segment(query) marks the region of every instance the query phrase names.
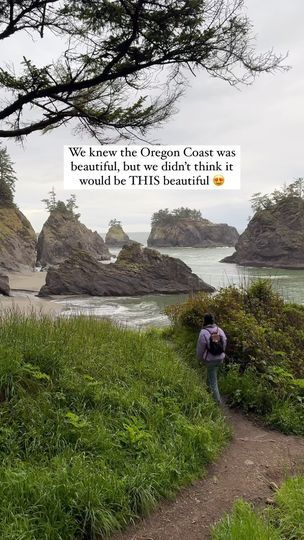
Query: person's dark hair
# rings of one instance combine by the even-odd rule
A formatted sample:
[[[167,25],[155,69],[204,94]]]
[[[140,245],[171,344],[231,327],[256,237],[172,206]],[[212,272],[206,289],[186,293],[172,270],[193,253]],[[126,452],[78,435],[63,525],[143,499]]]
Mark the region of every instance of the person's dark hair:
[[[207,313],[205,315],[204,313],[203,326],[206,326],[211,325],[215,323],[215,319],[212,313]]]

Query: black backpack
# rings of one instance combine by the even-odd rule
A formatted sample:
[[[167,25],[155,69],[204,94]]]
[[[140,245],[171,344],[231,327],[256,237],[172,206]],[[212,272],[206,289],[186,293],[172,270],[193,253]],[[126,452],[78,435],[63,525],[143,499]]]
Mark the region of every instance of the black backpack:
[[[224,346],[222,337],[219,333],[218,326],[216,332],[212,332],[207,328],[205,328],[208,332],[210,334],[209,345],[207,345],[207,349],[213,356],[217,356],[223,353],[224,351]]]

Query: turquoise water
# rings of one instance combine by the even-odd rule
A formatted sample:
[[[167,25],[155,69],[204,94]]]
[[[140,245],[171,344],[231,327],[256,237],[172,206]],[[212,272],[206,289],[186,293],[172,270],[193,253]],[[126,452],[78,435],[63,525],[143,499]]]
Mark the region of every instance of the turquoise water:
[[[202,279],[217,288],[233,284],[243,283],[260,276],[268,277],[272,280],[275,288],[283,295],[286,300],[304,304],[304,270],[293,270],[241,267],[234,264],[219,263],[222,258],[233,253],[234,248],[160,248],[160,252],[182,260]],[[151,295],[143,297],[77,297],[70,299],[66,299],[61,302],[65,304],[64,315],[80,314],[109,317],[122,324],[133,327],[162,326],[168,324],[168,319],[162,312],[166,305],[182,301],[187,295]],[[135,240],[139,241],[145,245],[149,233],[134,233],[129,236]],[[114,255],[118,254],[119,250],[114,249],[110,250]]]

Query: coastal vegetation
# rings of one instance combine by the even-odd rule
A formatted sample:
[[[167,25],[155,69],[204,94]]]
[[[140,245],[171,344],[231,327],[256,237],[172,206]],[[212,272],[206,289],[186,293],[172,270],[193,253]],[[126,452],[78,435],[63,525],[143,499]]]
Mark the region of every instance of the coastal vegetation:
[[[183,303],[165,309],[173,324],[172,335],[179,352],[192,365],[197,365],[195,360],[195,347],[204,312],[214,313],[218,323],[225,331],[228,337],[227,360],[220,379],[221,391],[226,395],[230,405],[240,407],[247,412],[252,412],[261,416],[267,424],[275,427],[287,433],[304,434],[304,306],[284,302],[283,298],[272,289],[271,280],[260,279],[240,289],[233,286],[221,289],[216,295],[200,293],[190,298]]]
[[[1,500],[0,537],[4,540],[19,538],[35,540],[48,539],[96,539],[127,525],[130,521],[152,509],[160,498],[173,496],[180,487],[201,476],[207,464],[215,458],[226,443],[229,433],[222,416],[203,387],[198,373],[178,358],[172,347],[165,342],[158,331],[138,332],[119,328],[107,321],[82,317],[69,319],[28,318],[12,313],[0,320],[0,456]]]
[[[203,219],[200,210],[191,209],[186,207],[181,207],[170,211],[167,207],[166,209],[162,209],[152,215],[151,222],[152,226],[171,224],[176,224],[181,220],[186,219],[192,221],[208,221]]]
[[[183,303],[166,308],[173,325],[165,330],[136,331],[118,327],[109,321],[84,317],[52,319],[11,313],[0,319],[0,476],[2,485],[0,535],[5,540],[14,538],[39,539],[96,539],[106,536],[152,510],[161,498],[172,498],[181,487],[201,476],[206,468],[223,450],[230,434],[226,422],[203,384],[203,371],[195,359],[195,346],[203,315],[207,311],[212,311],[228,336],[228,360],[220,379],[221,389],[231,405],[259,415],[266,423],[283,431],[303,435],[304,367],[303,357],[304,333],[304,307],[285,302],[267,280],[258,280],[240,289],[228,287],[215,294],[199,293]],[[212,540],[289,540],[302,537],[303,477],[289,479],[275,495],[273,507],[259,512],[242,500],[237,502],[231,515],[225,516],[212,532]]]
[[[0,206],[8,208],[11,207],[15,207],[14,202],[15,184],[17,179],[13,164],[6,147],[1,146],[0,142]]]
[[[55,191],[53,187],[50,191],[47,198],[43,199],[42,201],[45,205],[47,210],[50,214],[54,212],[60,213],[74,218],[78,220],[80,217],[80,213],[75,213],[78,208],[76,201],[76,194],[71,194],[69,198],[65,202],[57,199]]]
[[[172,340],[180,355],[195,369],[199,369],[195,354],[195,346],[205,311],[215,313],[217,322],[225,331],[228,337],[227,359],[220,377],[220,387],[229,405],[257,415],[268,425],[287,433],[293,433],[304,436],[304,306],[286,302],[273,288],[271,281],[266,279],[258,279],[239,288],[232,286],[224,288],[214,295],[200,293],[190,298],[185,302],[165,309],[173,325],[167,332],[168,338]],[[270,505],[257,508],[242,499],[236,501],[231,512],[225,515],[211,530],[211,540],[299,540],[304,538],[304,476],[288,478],[275,493]]]
[[[113,227],[117,227],[121,226],[121,221],[116,219],[117,218],[114,218],[110,220],[109,225],[108,223],[109,228]]]
[[[18,38],[28,34],[31,38],[29,50],[23,40],[23,53],[20,62],[5,60],[0,67],[0,89],[3,96],[0,114],[0,136],[20,138],[36,131],[44,133],[76,120],[79,129],[103,142],[123,137],[128,139],[143,135],[149,128],[159,125],[174,112],[176,102],[189,82],[189,75],[201,70],[232,85],[251,83],[258,74],[273,72],[282,67],[283,58],[270,50],[264,53],[254,50],[252,24],[244,11],[244,0],[216,0],[181,2],[170,0],[163,3],[144,0],[83,2],[77,0],[7,1],[1,0],[0,39],[5,46],[5,39],[18,48]],[[51,39],[44,47],[58,52],[57,58],[49,56],[37,65],[37,55],[41,47],[40,39]],[[162,72],[164,77],[157,77],[157,93],[153,79],[157,72]],[[30,118],[27,114],[29,109],[34,111]]]
[[[239,499],[235,504],[232,513],[225,516],[213,529],[211,536],[212,540],[302,540],[304,537],[304,477],[295,477],[287,480],[283,484],[274,497],[274,505],[269,508],[261,510],[254,510],[252,505]]]
[[[290,197],[297,197],[303,199],[304,197],[304,178],[300,177],[293,182],[287,185],[282,186],[280,189],[275,189],[272,193],[268,194],[263,194],[260,192],[254,194],[251,198],[251,203],[252,209],[256,212],[273,208],[274,206]]]
[[[36,234],[30,223],[18,208],[14,200],[17,177],[14,166],[6,147],[2,146],[0,142],[0,270],[8,271],[31,270],[35,267]]]

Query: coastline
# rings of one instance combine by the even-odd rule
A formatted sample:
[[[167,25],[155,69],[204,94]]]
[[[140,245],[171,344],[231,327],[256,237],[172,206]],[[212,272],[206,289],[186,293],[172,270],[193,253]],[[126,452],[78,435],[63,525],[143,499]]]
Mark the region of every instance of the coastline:
[[[11,297],[0,296],[0,315],[6,312],[16,311],[27,315],[56,316],[65,308],[64,304],[55,301],[51,299],[39,298],[37,295],[41,287],[45,282],[46,272],[22,272],[18,273],[12,272],[8,274],[11,291]]]

